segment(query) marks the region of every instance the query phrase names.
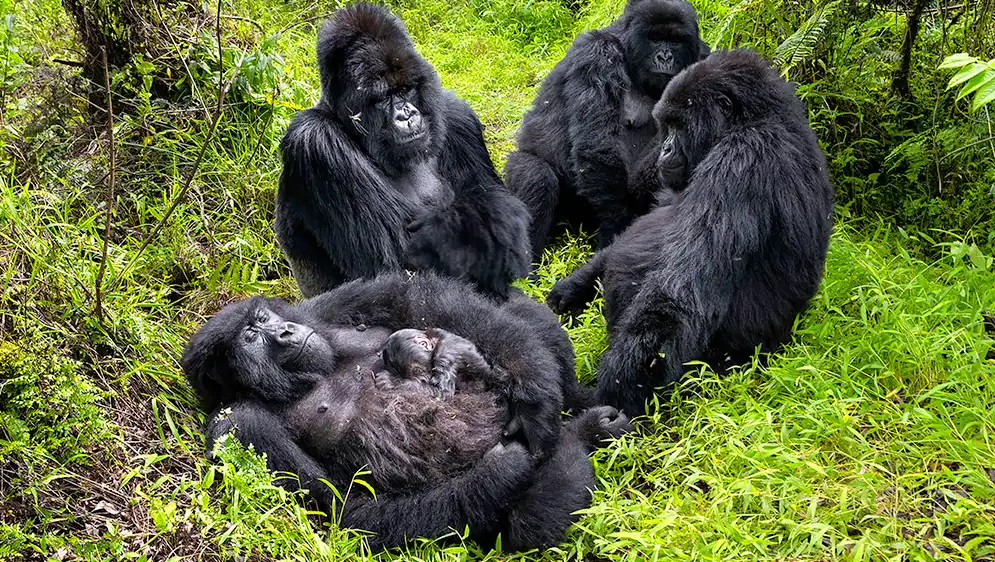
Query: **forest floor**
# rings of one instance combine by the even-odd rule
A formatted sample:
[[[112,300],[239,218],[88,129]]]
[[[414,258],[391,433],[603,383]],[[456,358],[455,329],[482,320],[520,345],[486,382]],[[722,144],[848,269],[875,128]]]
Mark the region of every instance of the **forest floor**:
[[[175,104],[141,96],[121,105],[115,127],[117,197],[98,316],[94,289],[102,261],[109,138],[86,127],[77,69],[51,61],[78,57],[59,0],[28,0],[12,11],[6,48],[16,47],[18,86],[5,104],[0,209],[0,560],[346,560],[370,558],[355,535],[319,520],[273,484],[260,459],[229,442],[218,465],[205,462],[200,415],[177,362],[191,332],[225,303],[255,294],[300,298],[272,235],[272,208],[279,170],[277,143],[293,112],[317,100],[314,4],[303,0],[237,0],[225,3],[226,64],[242,61],[226,110],[188,192],[160,231],[154,228],[180,194],[211,126],[199,104]],[[823,286],[797,325],[794,341],[764,365],[747,365],[721,378],[699,364],[685,377],[689,388],[637,420],[636,431],[593,455],[599,490],[562,547],[542,553],[483,553],[471,544],[439,545],[426,541],[379,558],[414,560],[993,560],[995,548],[995,266],[977,247],[954,241],[937,248],[940,260],[926,262],[908,251],[910,236],[898,228],[856,229],[841,217],[832,240]],[[391,3],[444,83],[471,104],[485,124],[488,144],[499,166],[513,145],[515,131],[541,80],[579,31],[603,25],[619,13],[619,0],[596,0],[577,16],[558,1],[428,1]],[[577,352],[578,377],[590,383],[606,340],[598,303],[566,325]],[[538,299],[591,253],[583,236],[547,253],[537,283],[521,286]],[[211,48],[189,70],[212,111]],[[705,36],[716,14],[702,13]]]

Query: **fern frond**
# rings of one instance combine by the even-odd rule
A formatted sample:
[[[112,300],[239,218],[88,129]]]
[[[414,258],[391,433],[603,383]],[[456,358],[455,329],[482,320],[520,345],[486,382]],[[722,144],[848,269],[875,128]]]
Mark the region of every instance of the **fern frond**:
[[[813,56],[815,47],[824,36],[827,28],[832,18],[840,8],[841,4],[840,0],[833,0],[823,5],[796,31],[777,47],[775,52],[774,63],[781,68],[783,73],[787,74],[789,70]]]
[[[730,27],[738,14],[748,11],[764,2],[764,0],[742,0],[729,10],[713,40],[709,43],[713,49],[722,44],[725,39]]]

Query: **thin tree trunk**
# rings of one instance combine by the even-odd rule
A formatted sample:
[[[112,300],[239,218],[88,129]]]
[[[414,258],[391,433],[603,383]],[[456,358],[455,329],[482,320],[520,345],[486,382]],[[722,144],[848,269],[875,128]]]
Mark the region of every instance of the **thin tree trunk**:
[[[927,0],[916,0],[913,10],[909,16],[905,35],[901,49],[901,63],[893,78],[892,87],[893,91],[902,98],[908,100],[911,96],[909,78],[913,49],[919,30],[922,15],[925,9]]]

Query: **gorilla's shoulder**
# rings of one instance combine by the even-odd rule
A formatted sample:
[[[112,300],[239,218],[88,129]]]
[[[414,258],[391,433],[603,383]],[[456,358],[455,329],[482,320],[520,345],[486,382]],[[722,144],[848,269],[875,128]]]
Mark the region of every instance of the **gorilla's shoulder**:
[[[580,35],[575,39],[564,60],[569,62],[570,69],[575,71],[590,67],[616,67],[622,65],[624,54],[624,46],[616,33],[608,29],[599,29],[586,32]]]
[[[299,112],[295,115],[281,140],[280,148],[286,158],[292,156],[290,161],[297,163],[315,161],[324,161],[332,154],[348,151],[349,142],[337,119],[329,110],[317,106]]]
[[[479,119],[469,104],[464,100],[456,96],[456,94],[450,90],[445,90],[442,100],[443,110],[446,116],[446,124],[450,134],[463,135],[476,135],[481,134],[483,127]]]
[[[286,149],[296,145],[313,143],[316,137],[323,137],[325,132],[330,126],[338,129],[338,124],[332,115],[326,110],[317,107],[313,107],[297,112],[291,121],[281,141],[282,148]]]

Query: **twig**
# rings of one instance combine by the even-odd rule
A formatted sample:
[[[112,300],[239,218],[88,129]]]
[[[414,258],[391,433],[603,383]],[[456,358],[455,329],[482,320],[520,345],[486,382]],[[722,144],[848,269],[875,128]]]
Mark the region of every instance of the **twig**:
[[[270,111],[266,121],[263,126],[258,135],[257,141],[254,148],[246,162],[246,166],[243,169],[243,177],[245,174],[248,167],[254,159],[262,144],[264,135],[268,130],[272,122],[275,112],[275,104],[279,89],[279,83],[275,83],[271,93],[271,100]]]
[[[116,280],[115,285],[121,282],[127,272],[133,267],[144,251],[159,234],[190,188],[213,137],[217,127],[221,119],[224,99],[229,86],[233,83],[239,72],[240,64],[236,66],[231,78],[226,84],[224,80],[223,49],[221,38],[221,17],[217,18],[216,34],[218,45],[219,79],[216,112],[210,128],[192,168],[188,174],[180,191],[174,199],[172,203],[151,233],[146,238],[133,257],[122,271]],[[220,17],[222,0],[218,0],[217,9]]]
[[[180,49],[179,45],[169,26],[165,22],[159,3],[153,0],[153,4],[156,8],[156,12],[159,18],[161,28],[166,31],[181,63],[186,71],[191,87],[191,91],[195,98],[199,98],[200,103],[208,120],[211,119],[209,108],[206,101],[200,91],[184,56]]]
[[[327,18],[334,14],[334,12],[327,12],[319,15],[313,16],[300,20],[294,22],[285,26],[279,30],[274,35],[280,36],[284,33],[299,26],[318,20],[326,19]]]
[[[55,58],[52,59],[53,64],[54,63],[77,68],[83,68],[86,66],[82,63],[77,61]]]
[[[249,23],[256,27],[260,33],[265,35],[265,30],[263,26],[258,22],[250,18],[234,15],[230,15],[226,14],[218,17],[223,17],[226,19],[242,21]]]
[[[109,171],[108,176],[108,189],[105,213],[105,228],[102,247],[102,255],[95,282],[95,309],[98,325],[103,326],[102,295],[102,285],[106,267],[115,197],[115,148],[114,141],[112,97],[109,76],[109,68],[106,47],[101,46],[101,56],[104,69],[104,83],[107,94],[107,122]]]
[[[5,120],[4,116],[6,103],[6,91],[10,51],[9,44],[12,30],[8,30],[4,39],[4,50],[5,56],[2,79],[0,79],[0,129],[5,129]]]
[[[967,144],[957,148],[948,153],[942,159],[946,159],[980,144],[991,143],[995,140],[995,136],[990,136],[987,138],[981,139]]]

